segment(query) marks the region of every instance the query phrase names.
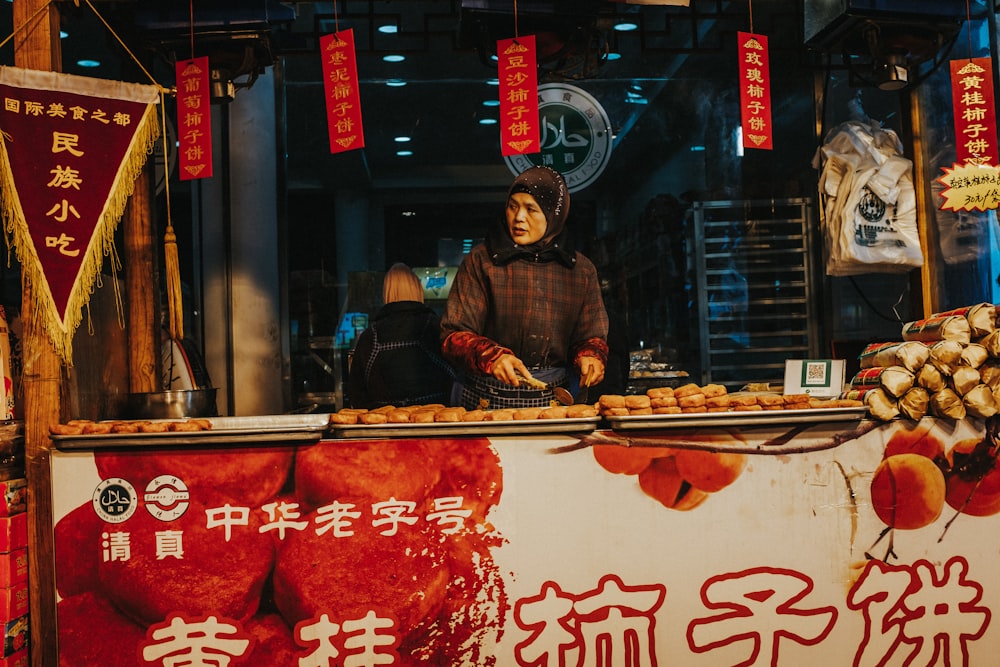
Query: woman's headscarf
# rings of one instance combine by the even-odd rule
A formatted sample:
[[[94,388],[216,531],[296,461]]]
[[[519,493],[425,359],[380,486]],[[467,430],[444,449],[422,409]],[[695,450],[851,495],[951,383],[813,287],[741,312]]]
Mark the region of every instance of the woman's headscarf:
[[[525,170],[516,177],[509,189],[506,202],[516,193],[527,193],[534,198],[545,215],[547,226],[543,238],[534,244],[523,246],[516,244],[511,237],[505,220],[501,219],[499,225],[488,235],[487,244],[493,263],[503,264],[519,257],[529,257],[534,261],[546,261],[557,260],[570,267],[575,264],[575,251],[569,246],[565,228],[570,206],[570,197],[564,177],[556,170],[543,166],[533,166]]]
[[[552,168],[541,166],[535,166],[527,169],[517,176],[509,189],[507,199],[517,193],[527,193],[535,199],[544,213],[547,223],[547,229],[540,242],[544,244],[562,232],[569,212],[570,198],[565,180],[561,174]]]
[[[395,263],[386,273],[383,284],[383,299],[385,304],[401,301],[411,301],[424,302],[423,288],[418,278],[407,264],[401,263]]]

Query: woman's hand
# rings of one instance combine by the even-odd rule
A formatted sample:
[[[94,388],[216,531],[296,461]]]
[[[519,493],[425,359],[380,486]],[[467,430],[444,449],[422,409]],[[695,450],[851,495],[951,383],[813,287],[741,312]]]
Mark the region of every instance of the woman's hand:
[[[596,358],[589,356],[583,356],[578,359],[578,365],[580,372],[581,382],[581,386],[592,386],[602,381],[605,374],[605,364]]]
[[[513,354],[502,354],[493,365],[492,372],[493,377],[499,381],[510,385],[519,386],[521,379],[530,377],[530,372],[521,360]]]

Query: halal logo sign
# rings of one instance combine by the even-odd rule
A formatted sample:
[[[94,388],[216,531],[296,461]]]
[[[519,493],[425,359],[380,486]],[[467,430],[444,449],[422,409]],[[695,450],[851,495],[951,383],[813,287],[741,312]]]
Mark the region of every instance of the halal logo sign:
[[[604,110],[594,97],[580,88],[566,84],[542,84],[538,86],[541,152],[529,155],[511,155],[504,158],[509,168],[515,176],[531,166],[550,166],[564,175],[570,193],[581,190],[594,182],[604,170],[610,157],[611,147],[610,121]]]

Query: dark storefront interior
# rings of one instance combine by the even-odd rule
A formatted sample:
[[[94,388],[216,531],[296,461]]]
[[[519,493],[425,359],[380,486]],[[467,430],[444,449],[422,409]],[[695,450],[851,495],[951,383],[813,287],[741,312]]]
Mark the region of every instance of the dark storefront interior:
[[[932,286],[916,271],[832,278],[824,275],[814,158],[826,132],[859,112],[899,134],[908,157],[922,164],[925,189],[948,160],[950,114],[947,59],[994,52],[993,8],[984,1],[965,2],[690,1],[689,6],[653,6],[591,0],[538,0],[518,2],[520,31],[540,36],[540,83],[562,83],[582,88],[598,100],[609,118],[613,142],[610,156],[598,180],[573,195],[571,222],[578,243],[599,268],[618,343],[651,364],[654,371],[676,371],[737,387],[748,381],[779,381],[785,357],[854,357],[863,341],[895,338],[902,322],[918,317],[930,302],[941,309],[996,299],[989,229],[996,217],[981,215],[971,252],[957,259],[938,249]],[[482,123],[497,116],[492,47],[513,32],[512,3],[487,0],[195,3],[198,42],[230,70],[237,102],[256,65],[270,75],[253,85],[276,85],[279,169],[276,180],[290,343],[287,378],[290,407],[302,402],[297,394],[337,392],[336,376],[317,365],[310,341],[335,339],[345,312],[373,312],[372,284],[393,261],[420,267],[451,266],[499,213],[512,174],[500,155],[497,125]],[[366,148],[332,156],[328,150],[317,39],[321,35],[350,28],[356,34]],[[187,3],[96,2],[96,6],[154,72],[170,72],[169,59],[188,47]],[[769,36],[775,150],[740,149],[735,33],[751,30]],[[86,6],[65,5],[65,72],[137,81],[134,70]],[[334,216],[335,204],[347,198],[363,201],[369,246],[351,286],[338,263],[338,228],[357,223]],[[196,229],[196,181],[172,185],[181,237]],[[78,68],[82,31],[112,65],[95,72]],[[898,87],[886,75],[886,62],[903,65],[911,81]],[[348,350],[334,349],[324,358],[336,369]],[[7,279],[6,301],[16,300],[17,280]],[[219,104],[221,131],[227,133],[226,104]],[[626,20],[637,24],[631,32],[614,29]],[[404,56],[404,62],[385,62],[386,55]]]

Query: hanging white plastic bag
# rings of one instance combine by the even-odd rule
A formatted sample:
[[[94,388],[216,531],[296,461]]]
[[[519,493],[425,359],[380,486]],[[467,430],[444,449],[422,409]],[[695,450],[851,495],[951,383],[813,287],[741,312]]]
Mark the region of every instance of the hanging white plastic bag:
[[[875,122],[848,121],[833,129],[817,153],[814,166],[821,169],[819,184],[821,221],[827,254],[826,273],[833,276],[853,275],[877,272],[904,272],[922,265],[923,259],[916,223],[916,200],[912,177],[912,162],[901,155],[902,147],[896,134]]]

